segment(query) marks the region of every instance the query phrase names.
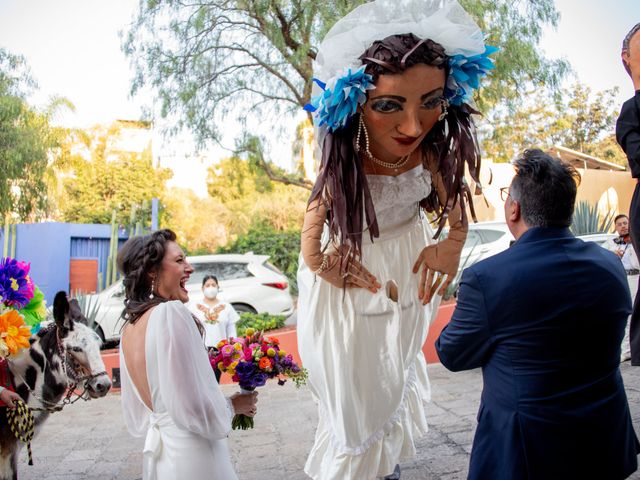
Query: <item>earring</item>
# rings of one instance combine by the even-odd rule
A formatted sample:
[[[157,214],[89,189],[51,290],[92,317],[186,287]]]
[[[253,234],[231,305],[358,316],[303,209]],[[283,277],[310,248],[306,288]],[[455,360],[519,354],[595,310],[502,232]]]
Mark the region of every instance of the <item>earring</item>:
[[[360,144],[361,132],[364,132],[365,142],[365,153],[369,158],[373,157],[369,149],[369,139],[368,132],[364,123],[362,113],[359,116],[359,123],[356,138],[356,151],[359,152],[361,148]]]
[[[153,299],[154,297],[153,291],[154,292],[155,281],[156,280],[152,279],[151,290],[149,295],[149,299]]]
[[[439,115],[438,120],[439,121],[443,121],[448,113],[448,108],[449,104],[448,100],[444,99],[443,99],[441,103],[442,109],[442,113]]]

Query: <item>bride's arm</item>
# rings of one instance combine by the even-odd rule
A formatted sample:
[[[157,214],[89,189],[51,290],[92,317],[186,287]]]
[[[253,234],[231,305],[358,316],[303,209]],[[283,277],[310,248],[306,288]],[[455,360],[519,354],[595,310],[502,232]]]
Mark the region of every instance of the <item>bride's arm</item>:
[[[161,329],[154,337],[158,343],[156,361],[158,373],[158,384],[161,396],[170,415],[179,426],[207,438],[221,439],[227,436],[231,428],[231,408],[221,391],[216,380],[200,335],[189,310],[181,302],[174,301],[160,305],[158,314],[162,317],[155,316],[149,321],[159,322],[152,327]]]

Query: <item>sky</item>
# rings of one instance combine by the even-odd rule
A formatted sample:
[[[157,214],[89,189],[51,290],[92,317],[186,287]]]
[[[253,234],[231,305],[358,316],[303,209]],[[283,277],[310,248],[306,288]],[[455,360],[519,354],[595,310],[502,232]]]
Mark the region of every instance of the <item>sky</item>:
[[[120,31],[125,30],[137,10],[138,0],[0,0],[0,46],[15,54],[24,55],[39,86],[39,92],[31,99],[35,105],[43,106],[51,95],[67,97],[76,106],[76,112],[66,114],[57,119],[57,123],[68,126],[88,127],[97,123],[110,123],[116,119],[139,119],[148,97],[131,98],[129,94],[132,72],[121,48]],[[620,62],[620,47],[622,39],[629,29],[640,20],[640,0],[555,0],[562,17],[556,31],[547,28],[540,46],[548,57],[569,59],[578,79],[595,91],[616,87],[620,89],[618,104],[633,94],[632,85]],[[172,184],[192,187],[199,195],[204,195],[207,163],[227,153],[221,150],[212,151],[210,157],[203,159],[188,155],[191,143],[185,138],[169,140],[156,136],[154,140],[154,155],[173,159],[174,164],[189,168],[175,168]]]

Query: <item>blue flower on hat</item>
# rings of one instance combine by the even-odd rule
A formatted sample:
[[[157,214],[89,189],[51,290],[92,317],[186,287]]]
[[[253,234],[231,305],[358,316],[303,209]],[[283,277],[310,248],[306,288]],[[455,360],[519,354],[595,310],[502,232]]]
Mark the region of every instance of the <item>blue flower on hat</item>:
[[[445,88],[445,96],[451,104],[460,106],[463,103],[467,103],[471,100],[473,91],[479,88],[481,78],[487,75],[489,71],[495,68],[493,61],[488,56],[498,51],[497,47],[487,45],[485,51],[481,54],[468,57],[461,55],[454,55],[449,60],[450,71],[447,80]]]
[[[325,83],[315,78],[313,79],[324,92],[320,95],[313,97],[309,103],[305,105],[304,110],[315,113],[316,123],[318,127],[326,126],[331,132],[345,126],[349,118],[356,113],[357,107],[366,101],[366,91],[375,88],[372,76],[365,73],[365,65],[353,72],[349,67],[344,75],[337,79],[333,88],[328,88]]]

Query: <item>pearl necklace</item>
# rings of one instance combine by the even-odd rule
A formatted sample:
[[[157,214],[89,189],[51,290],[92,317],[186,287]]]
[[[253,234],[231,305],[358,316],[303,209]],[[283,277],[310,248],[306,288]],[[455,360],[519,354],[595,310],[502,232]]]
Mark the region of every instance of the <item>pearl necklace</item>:
[[[374,156],[369,152],[365,152],[369,159],[374,163],[378,165],[388,169],[392,169],[397,172],[400,168],[407,164],[408,160],[410,159],[410,155],[405,156],[395,163],[386,162],[379,159]]]

